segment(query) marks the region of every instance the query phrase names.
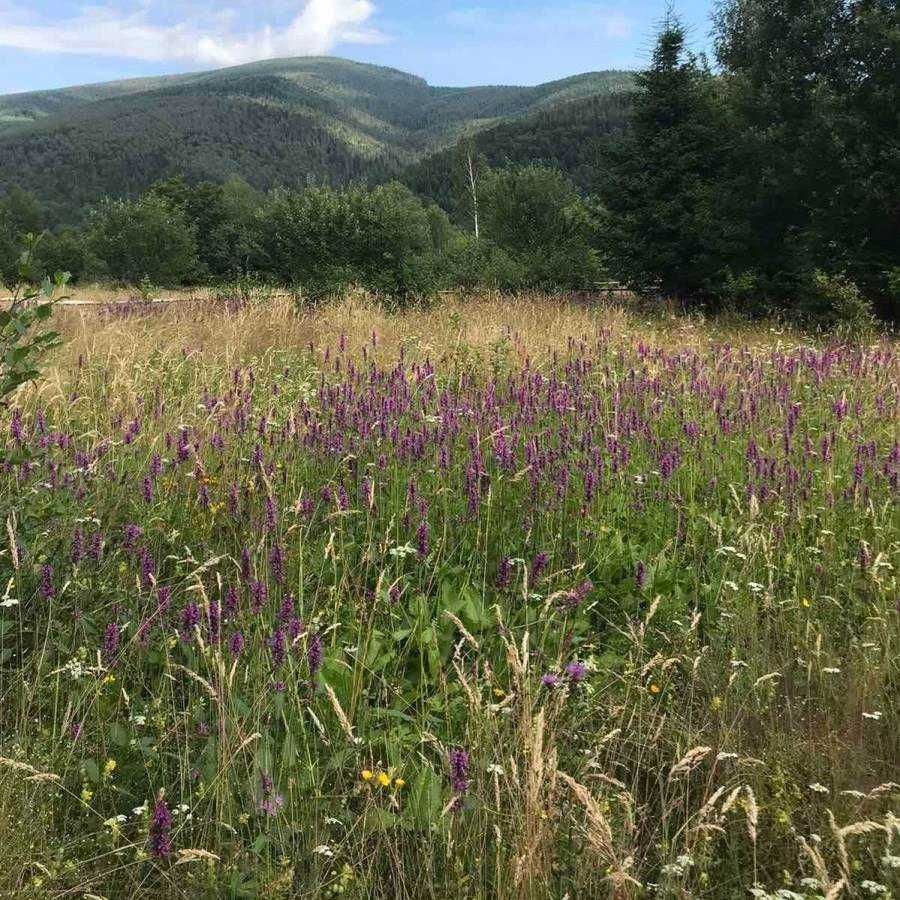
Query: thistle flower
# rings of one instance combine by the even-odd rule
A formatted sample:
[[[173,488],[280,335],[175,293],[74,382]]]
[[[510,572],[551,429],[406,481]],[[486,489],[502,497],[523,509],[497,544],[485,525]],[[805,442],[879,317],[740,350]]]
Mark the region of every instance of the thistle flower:
[[[572,682],[580,682],[586,677],[587,671],[587,667],[583,662],[577,661],[572,661],[566,667],[566,673]]]

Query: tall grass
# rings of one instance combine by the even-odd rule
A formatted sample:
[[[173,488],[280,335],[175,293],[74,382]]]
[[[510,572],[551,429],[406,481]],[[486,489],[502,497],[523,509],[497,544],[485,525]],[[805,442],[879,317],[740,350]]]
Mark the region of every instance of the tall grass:
[[[253,309],[215,300],[173,306],[61,310],[57,326],[67,340],[46,377],[1,414],[7,462],[0,476],[5,533],[0,558],[0,889],[9,896],[688,897],[858,897],[896,892],[900,883],[898,644],[898,356],[890,343],[854,346],[681,319],[647,321],[616,308],[594,309],[528,297],[490,298],[391,315],[357,298],[300,315],[276,299]]]

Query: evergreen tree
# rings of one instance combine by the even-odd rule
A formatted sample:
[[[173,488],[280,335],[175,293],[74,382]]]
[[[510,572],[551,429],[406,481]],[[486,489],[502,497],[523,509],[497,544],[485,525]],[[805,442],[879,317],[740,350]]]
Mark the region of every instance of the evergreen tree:
[[[739,221],[730,218],[725,187],[728,183],[732,141],[727,111],[717,92],[717,85],[704,62],[685,49],[685,29],[676,21],[666,21],[659,36],[649,69],[637,76],[638,91],[634,97],[630,127],[624,136],[604,151],[596,190],[602,203],[601,228],[612,271],[620,280],[641,291],[655,290],[667,295],[691,300],[716,295],[739,244]]]

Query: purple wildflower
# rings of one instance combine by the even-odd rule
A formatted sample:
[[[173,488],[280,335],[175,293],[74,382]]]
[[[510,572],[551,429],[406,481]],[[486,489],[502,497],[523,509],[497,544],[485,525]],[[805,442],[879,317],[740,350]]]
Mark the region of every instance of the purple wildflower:
[[[280,544],[275,544],[270,551],[269,558],[270,568],[274,581],[278,584],[283,584],[285,580],[285,564],[284,551]]]
[[[187,642],[191,641],[194,635],[194,630],[199,624],[201,620],[201,615],[199,607],[196,602],[191,601],[182,609],[180,636],[182,641]]]
[[[310,638],[307,650],[307,659],[309,670],[311,680],[315,680],[318,672],[321,668],[323,660],[323,649],[321,637],[317,634],[313,634]]]
[[[572,661],[566,667],[566,672],[572,682],[580,682],[586,677],[587,671],[586,665],[580,661]]]
[[[242,653],[245,645],[245,640],[241,631],[235,631],[232,635],[229,641],[229,651],[232,656],[237,657]]]
[[[646,567],[643,561],[639,561],[636,566],[635,573],[635,584],[638,589],[643,589],[647,581],[647,576]]]
[[[549,562],[549,555],[545,552],[541,551],[534,557],[531,568],[530,579],[532,584],[537,583],[547,569]]]
[[[469,773],[470,759],[467,751],[458,748],[450,751],[448,755],[451,789],[455,796],[454,809],[459,809],[463,801],[463,797],[469,789]]]
[[[115,622],[110,622],[105,631],[101,647],[101,655],[103,660],[108,664],[112,663],[116,656],[119,644],[120,632],[119,625]]]
[[[53,582],[54,570],[50,564],[44,564],[41,569],[40,590],[40,596],[45,600],[52,600],[56,595],[56,590]]]
[[[161,792],[155,803],[153,816],[149,831],[149,845],[150,855],[156,859],[164,859],[171,855],[172,849],[171,833],[172,823],[172,818]]]

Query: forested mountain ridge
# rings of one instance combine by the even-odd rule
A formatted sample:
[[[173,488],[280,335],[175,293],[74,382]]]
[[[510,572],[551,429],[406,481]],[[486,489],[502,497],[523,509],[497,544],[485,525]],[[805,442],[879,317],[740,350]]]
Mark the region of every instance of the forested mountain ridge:
[[[212,72],[125,81],[0,97],[0,194],[15,184],[35,193],[57,221],[75,220],[83,208],[106,195],[132,195],[160,178],[178,174],[192,180],[221,180],[237,174],[259,189],[313,182],[338,184],[357,179],[376,181],[395,175],[427,156],[452,144],[460,134],[491,129],[495,144],[506,125],[520,142],[570,109],[631,88],[632,74],[616,71],[588,73],[532,87],[488,86],[465,88],[434,87],[416,76],[392,69],[325,57],[262,61]],[[524,131],[512,125],[522,119]],[[545,156],[536,149],[531,159]]]

